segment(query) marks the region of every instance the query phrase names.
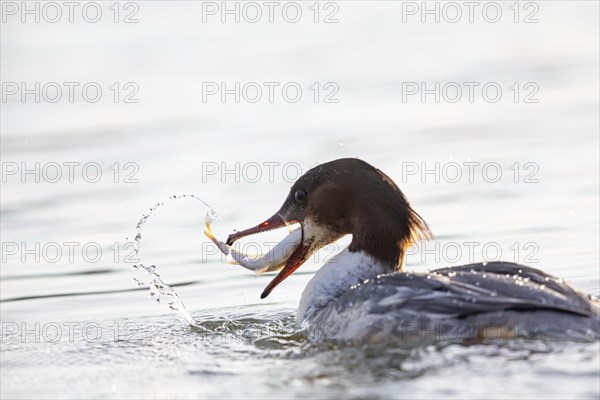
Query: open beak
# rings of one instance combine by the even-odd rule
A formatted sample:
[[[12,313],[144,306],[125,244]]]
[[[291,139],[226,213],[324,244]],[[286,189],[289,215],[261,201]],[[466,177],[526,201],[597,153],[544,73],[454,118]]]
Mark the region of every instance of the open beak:
[[[310,248],[304,244],[302,239],[300,244],[292,254],[288,260],[285,266],[267,286],[263,291],[261,295],[261,299],[266,298],[270,294],[273,289],[289,276],[305,262],[310,255],[309,250]]]
[[[310,246],[304,245],[304,232],[302,231],[303,235],[299,246],[293,252],[287,260],[286,264],[276,276],[267,286],[261,295],[261,299],[265,298],[270,294],[273,289],[289,276],[305,262],[310,256]],[[257,226],[241,231],[233,233],[229,235],[226,243],[231,246],[235,241],[243,237],[267,231],[285,226],[291,223],[300,221],[285,221],[278,212],[270,218]],[[302,224],[300,229],[303,229]]]
[[[267,231],[285,226],[290,223],[283,219],[279,213],[275,213],[272,217],[260,224],[254,227],[241,231],[230,234],[227,239],[226,244],[230,246],[237,240],[244,237],[254,234]]]

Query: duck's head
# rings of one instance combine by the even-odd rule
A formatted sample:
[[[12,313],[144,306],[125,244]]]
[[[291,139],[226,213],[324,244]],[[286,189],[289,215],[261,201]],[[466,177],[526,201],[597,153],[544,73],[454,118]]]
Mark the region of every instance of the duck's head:
[[[382,172],[362,160],[349,158],[332,161],[315,167],[308,171],[295,182],[281,208],[270,218],[257,226],[231,234],[226,241],[228,245],[243,237],[281,227],[293,223],[299,223],[302,230],[302,242],[291,254],[283,268],[264,290],[260,298],[265,298],[277,285],[290,275],[318,249],[348,234],[353,236],[349,248],[351,252],[361,251],[373,257],[381,264],[392,270],[402,268],[403,257],[406,249],[414,240],[430,238],[430,232],[426,223],[410,206],[404,195],[392,180]]]

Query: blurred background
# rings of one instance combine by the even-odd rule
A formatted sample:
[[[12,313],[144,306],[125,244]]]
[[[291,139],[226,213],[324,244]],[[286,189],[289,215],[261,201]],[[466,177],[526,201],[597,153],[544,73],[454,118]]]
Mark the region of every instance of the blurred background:
[[[314,165],[343,157],[360,157],[392,177],[433,230],[434,241],[416,245],[407,257],[406,268],[417,271],[490,259],[520,262],[565,278],[587,293],[599,295],[599,4],[591,1],[484,2],[402,2],[380,1],[295,2],[240,2],[162,1],[49,3],[3,1],[1,32],[1,207],[2,265],[0,271],[2,398],[128,397],[476,397],[490,393],[496,397],[528,396],[598,398],[599,345],[455,346],[406,350],[310,346],[296,331],[294,317],[301,291],[313,272],[345,243],[323,250],[262,302],[258,296],[270,279],[224,263],[203,235],[205,207],[191,198],[169,199],[171,195],[193,194],[205,200],[219,215],[214,227],[220,238],[263,221],[278,209],[293,181]],[[164,203],[145,224],[140,254],[143,264],[154,265],[164,281],[174,287],[204,331],[191,331],[163,304],[153,304],[144,285],[137,287],[133,243],[137,221],[157,203]],[[277,231],[260,243],[285,234]]]

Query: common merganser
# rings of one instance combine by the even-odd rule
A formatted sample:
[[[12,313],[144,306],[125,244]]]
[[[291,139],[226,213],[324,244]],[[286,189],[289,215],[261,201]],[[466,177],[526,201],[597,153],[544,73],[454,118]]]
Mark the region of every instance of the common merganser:
[[[386,341],[394,338],[418,340],[474,340],[498,338],[528,338],[537,337],[565,340],[596,340],[600,338],[600,309],[598,301],[575,289],[564,281],[536,269],[510,262],[488,262],[438,269],[425,273],[403,272],[403,258],[408,247],[415,241],[432,237],[428,225],[412,208],[400,189],[386,174],[362,160],[348,158],[332,161],[312,168],[295,182],[280,210],[264,222],[252,228],[228,235],[227,246],[243,237],[296,223],[300,224],[297,243],[278,274],[263,291],[261,298],[267,297],[276,286],[289,276],[318,249],[348,234],[352,235],[351,244],[321,267],[307,285],[301,297],[297,317],[310,340]]]

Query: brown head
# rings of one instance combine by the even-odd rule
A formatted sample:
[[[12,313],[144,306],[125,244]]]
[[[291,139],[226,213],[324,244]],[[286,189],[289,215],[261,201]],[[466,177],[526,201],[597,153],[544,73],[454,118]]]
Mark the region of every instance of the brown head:
[[[362,160],[349,158],[333,161],[314,167],[296,181],[279,211],[269,219],[255,227],[231,234],[226,243],[230,245],[241,237],[281,227],[288,223],[300,223],[302,231],[302,243],[291,255],[285,266],[265,289],[260,298],[265,298],[271,290],[292,273],[318,249],[348,234],[353,234],[349,250],[353,252],[361,251],[370,255],[391,270],[401,270],[404,253],[413,241],[431,237],[428,226],[420,216],[413,210],[403,194],[393,181],[385,174]]]

